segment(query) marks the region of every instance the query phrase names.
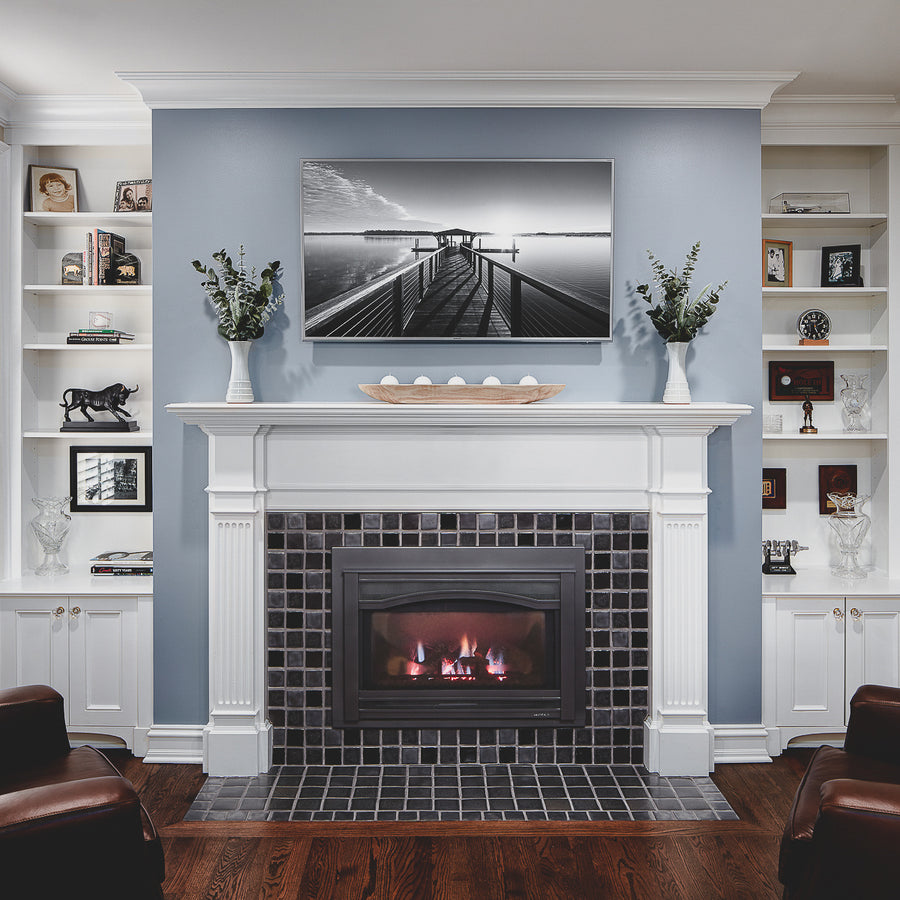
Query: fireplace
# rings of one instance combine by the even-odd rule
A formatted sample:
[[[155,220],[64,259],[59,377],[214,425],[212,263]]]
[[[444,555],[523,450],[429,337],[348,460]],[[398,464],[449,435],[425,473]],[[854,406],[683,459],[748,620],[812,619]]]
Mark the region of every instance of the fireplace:
[[[339,728],[374,727],[463,727],[481,724],[496,726],[572,726],[584,724],[585,661],[584,650],[585,593],[583,548],[335,548],[332,552],[334,726]]]

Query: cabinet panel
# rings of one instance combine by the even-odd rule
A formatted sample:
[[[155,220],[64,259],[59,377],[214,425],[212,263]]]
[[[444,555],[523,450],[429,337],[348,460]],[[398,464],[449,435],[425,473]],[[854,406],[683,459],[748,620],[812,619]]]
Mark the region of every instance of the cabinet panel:
[[[896,599],[860,598],[847,598],[846,681],[846,699],[848,711],[850,698],[860,685],[870,683],[894,686],[900,686],[900,606]]]
[[[46,684],[63,693],[68,683],[66,640],[66,610],[47,598],[23,598],[0,610],[0,675],[3,685]],[[57,609],[63,609],[62,613],[57,614]]]
[[[790,608],[780,607],[776,612],[777,629],[776,650],[778,675],[776,689],[777,722],[814,726],[824,726],[843,719],[843,702],[844,690],[843,655],[844,623],[843,616],[836,616],[831,608],[823,608],[821,601],[799,601],[792,601]]]

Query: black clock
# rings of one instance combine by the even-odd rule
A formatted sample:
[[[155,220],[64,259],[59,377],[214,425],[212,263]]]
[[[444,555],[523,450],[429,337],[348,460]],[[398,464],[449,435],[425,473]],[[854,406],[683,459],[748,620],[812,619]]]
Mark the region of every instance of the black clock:
[[[797,330],[802,343],[809,342],[821,343],[827,342],[831,329],[831,321],[829,317],[823,310],[813,308],[802,311],[797,322]]]

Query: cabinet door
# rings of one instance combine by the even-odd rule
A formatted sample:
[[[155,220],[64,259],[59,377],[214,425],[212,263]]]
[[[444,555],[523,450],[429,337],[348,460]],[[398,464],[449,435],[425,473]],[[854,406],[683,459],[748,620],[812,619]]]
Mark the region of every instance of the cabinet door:
[[[776,705],[779,725],[826,726],[841,725],[844,720],[844,641],[845,623],[842,600],[835,603],[834,599],[811,599],[791,598],[779,601],[776,613],[777,623],[776,654]]]
[[[66,696],[68,688],[67,606],[64,597],[8,597],[0,603],[0,685],[7,687],[31,684],[47,684]]]
[[[857,597],[847,599],[846,674],[846,703],[849,716],[849,701],[857,688],[862,684],[879,684],[900,687],[900,598]]]
[[[70,599],[69,632],[70,678],[69,687],[69,719],[72,726],[134,725],[137,721],[137,613],[135,599],[123,597],[85,597]]]

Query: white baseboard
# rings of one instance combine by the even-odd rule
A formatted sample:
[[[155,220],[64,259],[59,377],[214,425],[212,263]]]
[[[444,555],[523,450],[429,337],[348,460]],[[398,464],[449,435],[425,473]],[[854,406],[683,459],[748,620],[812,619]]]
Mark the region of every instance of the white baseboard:
[[[152,725],[147,736],[147,748],[144,763],[203,764],[203,725]]]
[[[767,750],[768,731],[762,724],[729,724],[725,725],[714,725],[714,764],[737,763],[770,763],[772,759]]]

